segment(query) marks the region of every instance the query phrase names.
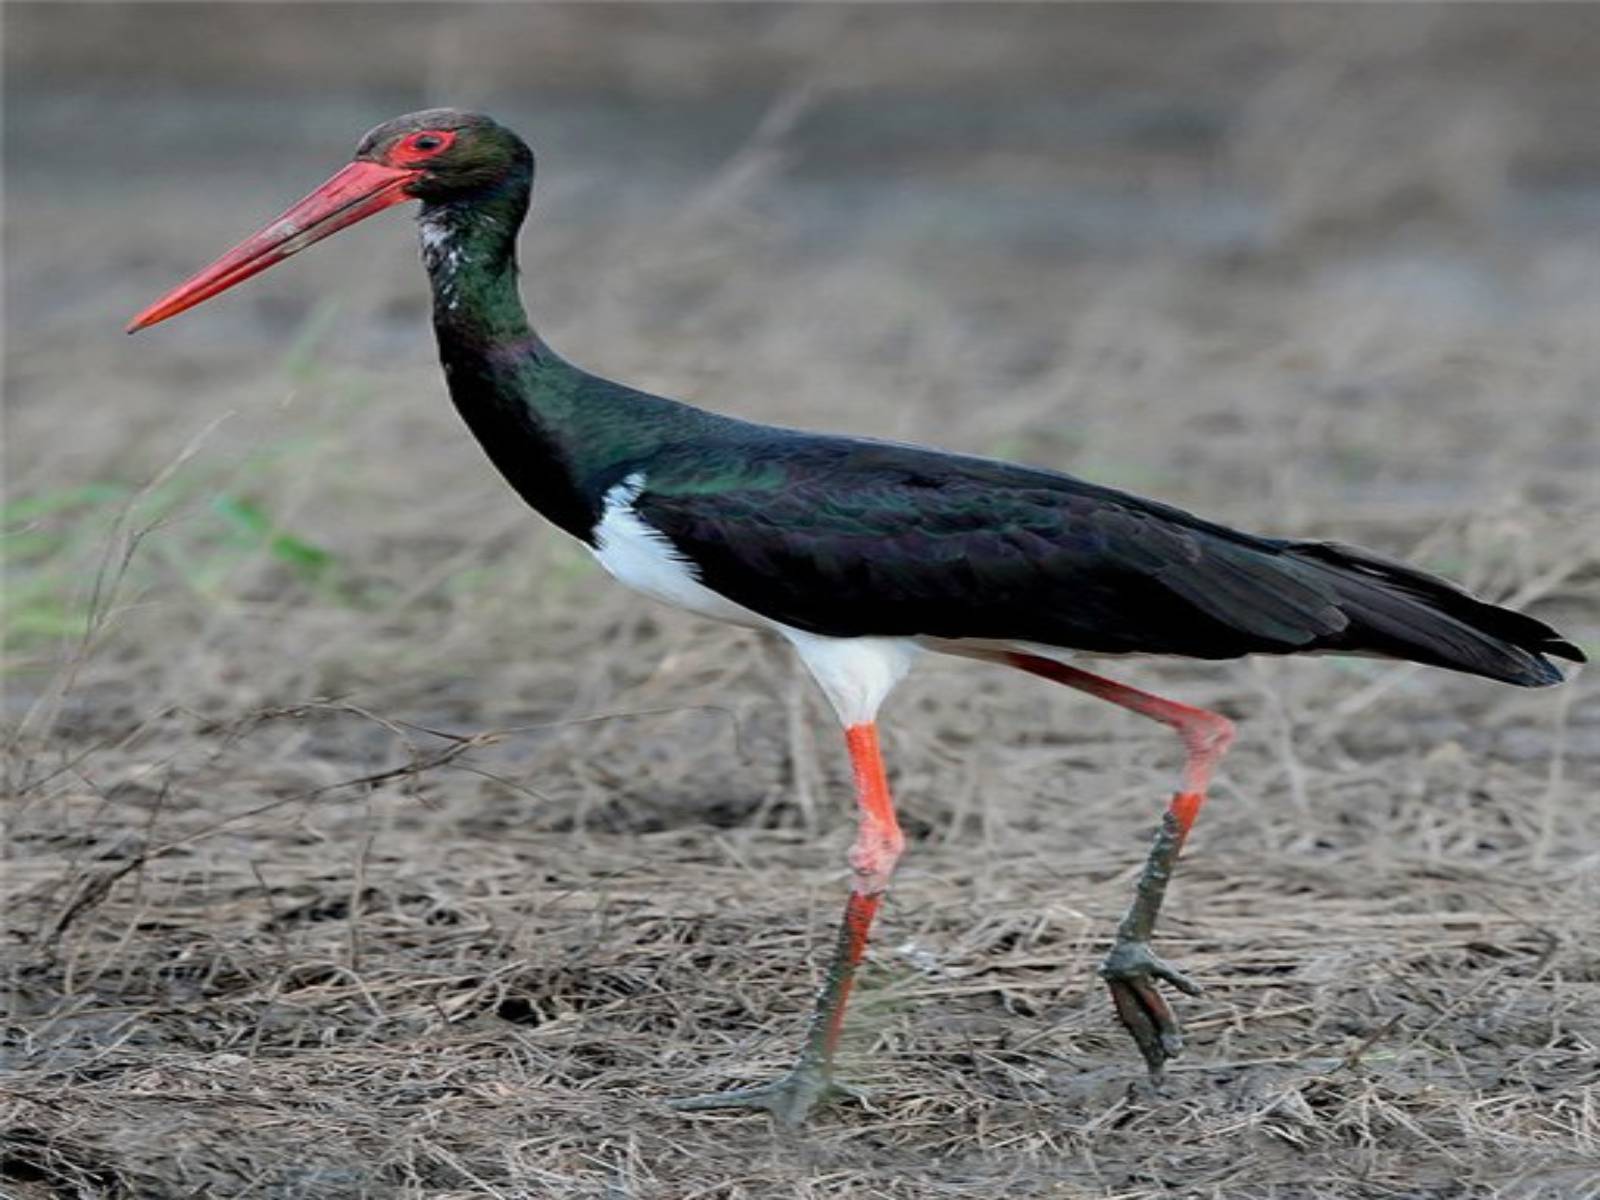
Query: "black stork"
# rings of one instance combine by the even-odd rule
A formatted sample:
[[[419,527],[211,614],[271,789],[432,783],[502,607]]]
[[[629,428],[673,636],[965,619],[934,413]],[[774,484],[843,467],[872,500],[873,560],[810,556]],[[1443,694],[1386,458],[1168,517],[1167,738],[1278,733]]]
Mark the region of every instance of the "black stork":
[[[1341,544],[1269,538],[1232,530],[1172,507],[1044,469],[864,438],[818,434],[736,420],[610,382],[559,358],[530,327],[518,292],[515,242],[529,205],[535,159],[518,135],[481,114],[439,108],[389,120],[363,137],[352,162],[276,220],[140,313],[128,327],[133,333],[197,304],[344,228],[403,201],[418,200],[421,252],[431,282],[436,340],[452,400],[491,461],[532,508],[585,544],[611,575],[648,596],[723,621],[775,632],[792,644],[839,716],[852,762],[860,829],[849,855],[853,881],[834,952],[797,1065],[776,1082],[678,1101],[680,1109],[759,1107],[794,1125],[833,1090],[834,1053],[855,971],[903,844],[880,755],[875,721],[880,705],[922,652],[935,651],[1007,665],[1099,697],[1171,727],[1182,738],[1186,765],[1100,973],[1155,1082],[1182,1045],[1179,1025],[1157,982],[1194,995],[1199,985],[1154,955],[1149,942],[1168,881],[1234,727],[1225,716],[1148,694],[1070,665],[1073,654],[1159,654],[1221,660],[1251,654],[1335,652],[1413,661],[1532,688],[1562,681],[1546,654],[1582,663],[1584,655],[1543,622],[1486,602],[1413,567]]]

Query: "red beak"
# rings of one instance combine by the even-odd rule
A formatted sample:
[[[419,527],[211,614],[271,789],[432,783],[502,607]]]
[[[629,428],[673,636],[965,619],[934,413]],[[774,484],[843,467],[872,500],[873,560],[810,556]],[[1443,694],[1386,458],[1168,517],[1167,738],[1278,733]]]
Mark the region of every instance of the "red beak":
[[[369,161],[352,162],[268,225],[139,313],[126,327],[130,334],[166,319],[205,300],[282,261],[310,245],[377,212],[412,198],[404,188],[423,174],[418,170],[393,167]]]

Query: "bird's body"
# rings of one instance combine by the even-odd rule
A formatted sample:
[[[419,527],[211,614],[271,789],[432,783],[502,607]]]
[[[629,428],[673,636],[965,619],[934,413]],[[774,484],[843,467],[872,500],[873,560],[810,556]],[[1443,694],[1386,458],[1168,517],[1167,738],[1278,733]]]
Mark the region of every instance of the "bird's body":
[[[1022,643],[1103,654],[1170,654],[1212,659],[1321,650],[1403,657],[1521,684],[1555,683],[1561,676],[1539,654],[1560,647],[1543,624],[1471,599],[1444,582],[1355,550],[1248,535],[1162,504],[1041,468],[870,439],[813,433],[738,420],[611,382],[562,360],[529,329],[517,291],[513,246],[528,194],[510,189],[489,205],[443,205],[423,211],[422,252],[433,286],[442,362],[455,404],[499,470],[533,508],[586,544],[619,581],[707,616],[827,636]],[[645,546],[657,548],[662,564],[646,569]]]
[[[180,311],[347,224],[404,198],[422,199],[421,236],[442,363],[453,402],[496,467],[531,506],[588,547],[608,573],[641,593],[703,616],[780,633],[799,653],[840,715],[855,765],[862,826],[852,858],[855,881],[838,951],[801,1064],[780,1084],[704,1098],[695,1105],[761,1104],[788,1118],[799,1118],[827,1088],[844,1000],[871,919],[902,846],[879,761],[874,723],[879,706],[920,653],[931,650],[1002,662],[1103,697],[1177,728],[1188,750],[1184,787],[1172,804],[1135,904],[1102,971],[1154,1074],[1178,1047],[1176,1024],[1152,981],[1195,987],[1148,952],[1147,941],[1167,875],[1232,730],[1226,719],[1094,677],[1067,663],[1074,653],[1179,655],[1204,659],[1327,651],[1406,659],[1529,687],[1561,680],[1546,656],[1583,657],[1541,621],[1484,602],[1419,570],[1335,543],[1292,541],[1242,533],[1159,503],[1043,469],[902,444],[772,427],[714,414],[600,378],[559,358],[529,327],[517,289],[514,240],[527,210],[533,161],[522,141],[485,117],[436,109],[393,121],[369,134],[352,165],[270,227],[139,316],[135,329]]]

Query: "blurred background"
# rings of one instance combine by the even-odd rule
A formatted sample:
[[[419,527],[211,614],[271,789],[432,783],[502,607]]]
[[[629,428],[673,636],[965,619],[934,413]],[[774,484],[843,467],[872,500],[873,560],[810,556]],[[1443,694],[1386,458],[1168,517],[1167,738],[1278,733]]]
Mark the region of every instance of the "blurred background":
[[[460,538],[473,523],[494,522],[524,546],[544,535],[517,512],[438,399],[424,280],[391,217],[151,336],[121,339],[124,316],[294,200],[346,158],[362,130],[397,112],[443,103],[490,109],[535,145],[542,172],[523,257],[535,320],[565,354],[604,374],[746,415],[1024,457],[1287,534],[1314,534],[1334,504],[1344,537],[1405,541],[1433,521],[1592,509],[1600,479],[1588,338],[1600,274],[1600,175],[1591,72],[1600,48],[1600,14],[1585,7],[553,5],[16,5],[8,7],[7,124],[10,484],[27,495],[78,484],[136,485],[206,429],[199,471],[245,466],[260,508],[346,563],[375,542],[368,514],[331,501],[342,487],[384,502],[392,534]],[[23,626],[50,624],[47,612],[22,610]]]
[[[219,560],[205,539],[248,538],[258,516],[314,543],[363,587],[413,588],[418,559],[397,541],[457,541],[489,523],[523,553],[547,534],[519,513],[439,401],[424,286],[398,216],[358,231],[173,326],[130,342],[118,333],[125,316],[304,193],[346,158],[362,130],[397,112],[443,103],[489,109],[535,145],[542,171],[523,251],[530,305],[547,338],[591,370],[745,415],[1029,458],[1287,535],[1329,532],[1402,550],[1439,524],[1477,515],[1524,534],[1522,520],[1592,512],[1600,482],[1589,336],[1600,279],[1600,175],[1592,82],[1600,15],[1585,6],[959,6],[16,4],[7,7],[8,480],[16,495],[139,485],[205,430],[205,448],[187,468],[248,503],[230,518],[187,507],[178,538],[231,588],[274,563]],[[12,614],[25,638],[66,628],[61,576]],[[100,492],[70,522],[89,526]]]
[[[607,376],[744,417],[926,442],[1060,468],[1265,533],[1363,542],[1538,612],[1593,653],[1599,644],[1600,8],[1585,5],[5,4],[5,24],[6,676],[20,942],[108,960],[98,1002],[165,1004],[168,960],[212,962],[200,998],[268,942],[260,909],[352,895],[349,874],[460,911],[518,914],[520,937],[571,938],[554,915],[526,916],[529,881],[662,869],[661,903],[732,916],[694,883],[716,875],[759,919],[796,921],[784,982],[803,1011],[810,927],[777,892],[745,895],[747,861],[822,889],[817,929],[830,922],[846,823],[831,723],[792,664],[753,636],[712,628],[623,594],[498,481],[444,398],[409,221],[389,213],[156,330],[125,338],[128,316],[332,174],[371,125],[426,105],[480,107],[525,135],[540,160],[533,215],[520,244],[535,324],[563,355]],[[1430,891],[1442,870],[1532,881],[1551,920],[1591,947],[1598,776],[1600,712],[1590,683],[1538,695],[1360,660],[1129,666],[1125,677],[1247,718],[1220,810],[1203,821],[1194,894],[1212,886],[1211,948],[1240,964],[1249,881],[1313,889],[1267,940],[1313,937],[1339,964],[1306,988],[1396,968],[1370,922],[1328,951],[1330,913],[1485,906]],[[1164,734],[1035,685],[951,662],[920,673],[887,712],[890,750],[915,840],[906,894],[921,897],[924,944],[957,956],[1001,934],[962,932],[975,913],[1010,912],[1078,976],[1041,1019],[1081,1055],[1128,1058],[1085,983],[1142,842],[1174,767]],[[1440,1177],[1500,1152],[1555,1162],[1577,1142],[1514,1107],[1487,1106],[1482,1073],[1438,1119]],[[450,731],[517,730],[440,770],[371,782],[348,804],[316,791],[450,747],[395,721]],[[91,867],[176,841],[187,858],[135,863],[141,884],[80,893]],[[44,966],[27,1003],[46,1015],[83,1001],[83,978]],[[1268,1050],[1307,1045],[1342,1001],[1321,991]],[[1550,1043],[1532,1032],[1483,1052],[1506,1071]],[[205,1040],[188,1028],[138,1052],[182,1057]],[[1129,1164],[1172,1117],[1127,1126]],[[1593,987],[1535,1001],[1592,1014]],[[164,903],[179,912],[128,941],[127,930]],[[345,997],[306,1017],[343,1029]],[[650,1060],[681,1081],[670,1040]],[[580,1121],[571,1178],[590,1169]],[[512,937],[504,961],[540,961]]]

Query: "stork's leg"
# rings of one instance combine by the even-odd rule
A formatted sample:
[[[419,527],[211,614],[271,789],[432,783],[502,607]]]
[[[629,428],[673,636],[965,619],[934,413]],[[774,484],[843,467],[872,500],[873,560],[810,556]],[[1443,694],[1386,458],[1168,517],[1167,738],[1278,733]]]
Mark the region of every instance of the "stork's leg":
[[[768,1084],[674,1101],[674,1107],[684,1110],[753,1107],[769,1109],[781,1125],[798,1126],[817,1103],[842,1088],[833,1082],[833,1065],[848,997],[867,943],[869,930],[904,844],[889,793],[875,725],[870,722],[847,727],[846,736],[851,756],[859,816],[858,834],[850,854],[852,886],[833,954],[798,1062],[786,1076]]]
[[[1152,954],[1150,937],[1180,851],[1204,800],[1213,770],[1233,739],[1234,724],[1220,714],[1171,701],[1040,656],[1006,651],[992,656],[997,660],[1098,697],[1172,727],[1181,735],[1186,751],[1181,790],[1173,796],[1138,881],[1135,899],[1120,922],[1115,943],[1100,967],[1121,1020],[1141,1050],[1153,1081],[1160,1083],[1166,1062],[1182,1050],[1180,1025],[1155,983],[1161,980],[1192,996],[1200,994],[1200,986]]]

